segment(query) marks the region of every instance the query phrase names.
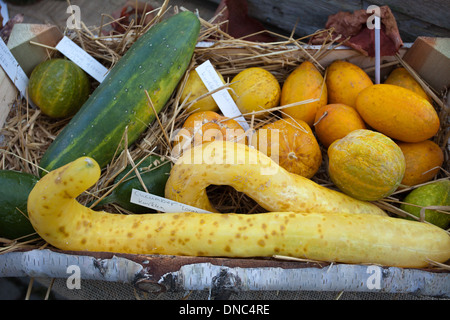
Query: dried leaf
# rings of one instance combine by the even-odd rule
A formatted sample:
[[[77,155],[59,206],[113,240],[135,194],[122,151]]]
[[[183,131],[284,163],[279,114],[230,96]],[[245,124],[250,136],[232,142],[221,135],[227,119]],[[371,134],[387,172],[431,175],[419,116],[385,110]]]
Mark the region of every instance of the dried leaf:
[[[345,45],[351,47],[365,55],[375,57],[375,48],[374,30],[367,28],[367,22],[373,13],[367,13],[366,10],[358,10],[351,13],[342,11],[330,16],[329,17],[325,27],[327,29],[333,29],[332,36],[332,40],[336,40],[339,36],[342,41],[346,41]],[[381,56],[392,56],[396,54],[403,44],[397,25],[396,20],[392,12],[388,6],[382,6],[380,9],[381,22],[380,39],[380,50]],[[312,41],[316,44],[321,44],[324,40],[319,37],[315,37]]]

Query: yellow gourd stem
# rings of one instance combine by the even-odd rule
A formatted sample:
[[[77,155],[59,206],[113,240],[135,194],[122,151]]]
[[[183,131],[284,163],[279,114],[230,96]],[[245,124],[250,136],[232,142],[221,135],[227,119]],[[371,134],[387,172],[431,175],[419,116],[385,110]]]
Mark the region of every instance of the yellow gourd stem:
[[[322,186],[309,179],[287,171],[261,152],[246,145],[225,141],[216,141],[195,147],[186,151],[173,167],[165,188],[165,197],[186,204],[213,212],[217,212],[208,198],[206,190],[209,185],[228,185],[246,194],[268,211],[320,212],[366,213],[386,216],[387,214],[373,203],[357,200],[340,192]]]
[[[76,197],[95,183],[100,176],[100,170],[94,159],[83,157],[44,176],[35,186],[29,196],[28,207],[31,222],[41,237],[54,246],[63,250],[116,252],[117,253],[244,257],[283,255],[310,259],[348,263],[372,263],[389,266],[410,267],[425,267],[428,259],[442,263],[450,258],[450,236],[440,228],[420,222],[381,216],[364,214],[271,212],[258,214],[182,213],[168,213],[133,215],[124,215],[92,210],[77,202]]]

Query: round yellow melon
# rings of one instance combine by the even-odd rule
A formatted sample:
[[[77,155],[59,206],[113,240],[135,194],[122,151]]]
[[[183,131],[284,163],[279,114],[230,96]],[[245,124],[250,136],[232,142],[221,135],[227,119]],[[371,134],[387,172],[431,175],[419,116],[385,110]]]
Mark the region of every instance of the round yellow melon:
[[[381,133],[366,129],[360,129],[351,132],[343,138],[332,143],[328,149],[329,164],[328,169],[331,180],[341,191],[359,200],[374,201],[384,198],[392,194],[397,189],[401,182],[405,173],[406,164],[404,156],[401,149],[393,140]]]
[[[230,88],[232,89],[231,94],[237,106],[243,115],[251,117],[252,112],[255,118],[265,118],[269,113],[267,110],[278,106],[280,101],[281,89],[279,82],[272,73],[260,67],[251,67],[240,72],[231,80]]]
[[[189,72],[187,80],[184,88],[181,94],[181,100],[182,102],[186,100],[186,107],[189,112],[214,111],[219,111],[219,108],[212,95],[206,95],[209,91],[195,69],[194,69]],[[220,73],[216,71],[223,84],[225,84],[225,81]]]

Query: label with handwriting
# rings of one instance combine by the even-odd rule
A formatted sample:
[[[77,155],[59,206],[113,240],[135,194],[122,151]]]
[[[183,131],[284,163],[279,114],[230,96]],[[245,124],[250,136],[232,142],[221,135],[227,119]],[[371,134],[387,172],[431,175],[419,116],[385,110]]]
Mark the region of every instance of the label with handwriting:
[[[169,213],[184,212],[211,213],[208,211],[204,210],[191,206],[187,205],[162,197],[141,191],[136,189],[132,189],[132,192],[130,202],[139,205],[153,209],[162,212]]]
[[[56,48],[59,51],[76,64],[87,73],[95,79],[100,82],[102,82],[108,73],[108,69],[99,62],[66,36],[65,35],[57,45]]]
[[[227,89],[224,89],[219,91],[212,94],[212,96],[222,112],[224,116],[234,119],[241,125],[244,131],[248,131],[250,127],[249,126]],[[223,86],[223,84],[219,76],[209,60],[207,60],[196,68],[196,71],[208,90],[211,91],[215,90]]]
[[[29,80],[27,76],[9,49],[4,41],[0,37],[0,65],[21,94],[21,96],[25,98],[27,96],[26,91],[28,84]]]

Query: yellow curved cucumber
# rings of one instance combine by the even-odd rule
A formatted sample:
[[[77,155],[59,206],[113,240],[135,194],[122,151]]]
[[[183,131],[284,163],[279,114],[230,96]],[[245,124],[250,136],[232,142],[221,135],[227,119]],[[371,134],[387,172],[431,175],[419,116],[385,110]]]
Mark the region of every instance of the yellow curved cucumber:
[[[450,258],[450,236],[440,228],[420,222],[382,216],[365,214],[272,212],[257,214],[222,214],[218,213],[204,214],[186,212],[131,215],[114,214],[102,211],[94,211],[77,202],[76,197],[93,185],[100,177],[100,168],[92,158],[82,157],[47,174],[35,186],[29,195],[28,206],[30,220],[39,235],[51,245],[64,250],[113,252],[117,253],[244,257],[271,256],[276,254],[310,259],[348,263],[370,263],[391,266],[418,268],[426,266],[429,260],[443,262]]]
[[[347,195],[320,185],[309,179],[299,175],[291,173],[281,167],[272,159],[256,149],[249,146],[228,141],[214,141],[185,151],[173,167],[166,185],[165,194],[166,198],[212,212],[217,212],[209,200],[206,190],[209,185],[229,185],[252,198],[266,210],[272,212],[276,211],[325,212],[363,213],[387,216],[387,214],[373,203],[357,200]]]

